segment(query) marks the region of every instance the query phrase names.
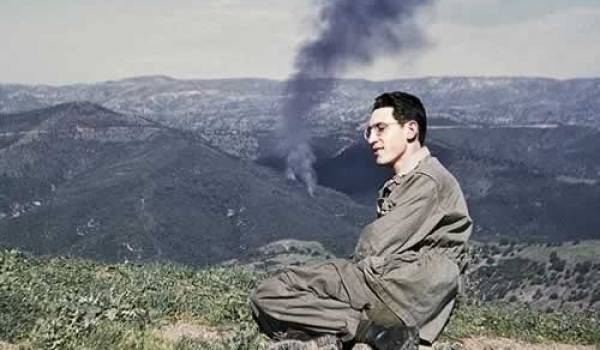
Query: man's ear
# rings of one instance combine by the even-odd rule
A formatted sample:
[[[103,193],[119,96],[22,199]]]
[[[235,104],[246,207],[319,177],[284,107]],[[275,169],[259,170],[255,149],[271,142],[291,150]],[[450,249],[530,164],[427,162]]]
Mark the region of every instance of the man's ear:
[[[418,124],[415,120],[410,120],[406,122],[404,126],[406,130],[407,135],[407,139],[411,142],[417,139],[418,137]]]

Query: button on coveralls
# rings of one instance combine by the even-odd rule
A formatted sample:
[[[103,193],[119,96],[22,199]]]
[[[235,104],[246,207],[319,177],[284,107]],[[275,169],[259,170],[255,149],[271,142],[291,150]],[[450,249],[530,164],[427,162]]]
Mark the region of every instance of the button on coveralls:
[[[419,326],[421,340],[431,343],[437,338],[450,316],[467,258],[467,241],[472,231],[472,224],[462,192],[457,181],[426,148],[422,147],[405,161],[401,170],[380,189],[378,203],[378,218],[363,229],[352,258],[330,260],[314,266],[290,267],[281,273],[263,281],[252,294],[251,303],[253,314],[263,332],[275,337],[294,331],[337,334],[345,341],[353,340],[360,320],[369,319],[389,326],[401,319],[405,324]]]

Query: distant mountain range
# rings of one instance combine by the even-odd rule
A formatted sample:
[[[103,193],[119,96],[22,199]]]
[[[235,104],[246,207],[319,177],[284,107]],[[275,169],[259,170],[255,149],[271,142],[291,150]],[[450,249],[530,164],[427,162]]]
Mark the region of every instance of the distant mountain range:
[[[597,112],[600,108],[600,78],[561,80],[538,78],[485,78],[465,77],[461,78],[436,78],[404,79],[376,82],[361,80],[336,80],[333,91],[314,118],[328,121],[338,119],[360,121],[366,115],[355,112],[365,112],[375,95],[383,91],[396,90],[409,91],[421,97],[433,118],[447,118],[463,124],[470,123],[499,124],[558,123],[572,125],[600,126]],[[177,116],[173,123],[182,123],[187,119],[192,124],[203,121],[194,118],[219,117],[240,117],[242,111],[247,118],[276,116],[285,95],[285,82],[262,79],[181,80],[162,76],[148,76],[90,84],[79,84],[63,86],[0,84],[0,113],[9,113],[45,107],[68,101],[91,101],[117,111],[145,115]]]
[[[337,80],[333,92],[310,119],[320,185],[314,199],[306,195],[301,185],[283,180],[281,160],[276,153],[280,109],[286,99],[283,82],[255,79],[205,80],[178,80],[165,77],[142,77],[117,81],[56,87],[46,86],[0,85],[0,156],[0,243],[42,253],[66,253],[104,259],[169,259],[198,265],[229,259],[278,239],[318,240],[337,255],[350,252],[361,226],[373,218],[374,191],[391,174],[373,166],[371,155],[360,135],[360,126],[366,120],[373,97],[383,91],[401,89],[422,97],[430,117],[427,146],[457,177],[467,197],[475,224],[475,239],[511,236],[526,240],[559,240],[600,238],[600,161],[600,79],[557,80],[532,78],[432,78],[374,82],[359,80]]]
[[[593,139],[600,128],[600,79],[584,79],[562,80],[535,78],[425,78],[374,82],[362,80],[340,80],[335,82],[333,92],[310,118],[315,146],[321,158],[329,158],[359,140],[360,132],[356,130],[366,120],[373,98],[381,92],[398,89],[408,91],[421,97],[427,108],[431,125],[444,133],[451,146],[468,146],[479,152],[494,153],[496,157],[505,157],[507,153],[519,153],[525,157],[522,161],[540,166],[548,166],[582,176],[599,177],[600,165],[586,163],[588,157],[598,154],[598,146]],[[286,99],[284,82],[256,79],[195,80],[179,80],[161,76],[150,76],[91,84],[82,84],[62,86],[33,86],[0,84],[0,113],[14,113],[76,101],[89,101],[120,113],[143,116],[175,128],[196,131],[207,141],[225,152],[242,158],[255,159],[271,155],[276,138],[273,133],[279,124],[281,108]],[[515,133],[526,139],[527,144],[511,142]],[[463,135],[465,128],[472,128],[475,140]],[[490,126],[510,128],[507,135],[501,130],[487,130]],[[559,133],[551,133],[561,126],[580,126],[575,129],[560,129]],[[553,148],[569,148],[573,142],[575,149],[562,150]],[[548,133],[554,139],[543,139]],[[538,157],[544,151],[548,156]]]

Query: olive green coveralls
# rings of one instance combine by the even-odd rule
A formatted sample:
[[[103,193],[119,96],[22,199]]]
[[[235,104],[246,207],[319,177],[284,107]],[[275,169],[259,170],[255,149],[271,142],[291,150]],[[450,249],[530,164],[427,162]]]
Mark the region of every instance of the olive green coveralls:
[[[405,324],[419,326],[421,340],[431,343],[436,339],[449,319],[467,259],[467,241],[473,229],[463,194],[456,179],[423,147],[405,161],[403,168],[380,188],[377,206],[378,218],[363,229],[352,258],[330,260],[314,266],[290,267],[281,273],[263,281],[251,295],[252,312],[262,331],[275,338],[293,330],[315,333],[335,333],[345,341],[353,340],[359,321],[369,319],[389,326],[401,319]]]

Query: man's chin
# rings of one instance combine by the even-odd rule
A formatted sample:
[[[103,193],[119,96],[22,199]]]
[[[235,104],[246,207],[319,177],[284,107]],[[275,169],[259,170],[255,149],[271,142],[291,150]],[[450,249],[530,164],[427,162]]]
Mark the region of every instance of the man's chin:
[[[375,162],[377,166],[387,166],[390,162],[384,159],[380,158],[375,158]]]

